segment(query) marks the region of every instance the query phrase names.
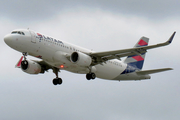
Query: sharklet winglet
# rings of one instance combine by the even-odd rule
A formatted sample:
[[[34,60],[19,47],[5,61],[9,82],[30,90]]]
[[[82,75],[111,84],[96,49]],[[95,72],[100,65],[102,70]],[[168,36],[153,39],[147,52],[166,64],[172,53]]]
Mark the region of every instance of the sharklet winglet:
[[[171,43],[176,33],[176,30],[172,35],[167,42],[169,45]]]
[[[23,55],[19,60],[15,66],[16,68],[20,68],[21,67],[21,63],[23,58]]]

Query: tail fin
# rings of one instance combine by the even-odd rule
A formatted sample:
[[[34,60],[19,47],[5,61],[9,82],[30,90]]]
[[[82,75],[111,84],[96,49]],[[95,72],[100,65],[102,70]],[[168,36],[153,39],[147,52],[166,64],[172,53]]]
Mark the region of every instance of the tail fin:
[[[131,66],[136,67],[138,69],[142,69],[145,57],[145,54],[147,53],[142,54],[138,54],[137,52],[137,55],[129,56],[124,60],[124,62]],[[138,47],[147,46],[149,41],[149,38],[143,37],[141,37],[139,41],[136,43],[134,47]]]

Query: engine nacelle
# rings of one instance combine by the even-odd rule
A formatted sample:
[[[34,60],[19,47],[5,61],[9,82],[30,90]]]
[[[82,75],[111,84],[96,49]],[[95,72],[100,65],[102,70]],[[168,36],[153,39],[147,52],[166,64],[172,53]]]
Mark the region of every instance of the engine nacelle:
[[[92,61],[92,58],[89,56],[83,53],[79,52],[73,52],[70,57],[71,62],[81,66],[87,66],[91,65]]]
[[[41,71],[41,66],[37,63],[33,61],[27,60],[23,60],[21,63],[21,67],[22,71],[23,71],[29,74],[39,74]]]

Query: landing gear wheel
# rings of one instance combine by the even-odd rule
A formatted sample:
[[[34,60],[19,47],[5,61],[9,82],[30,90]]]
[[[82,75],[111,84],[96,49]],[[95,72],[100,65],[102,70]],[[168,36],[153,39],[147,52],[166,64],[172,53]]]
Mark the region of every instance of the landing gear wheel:
[[[91,75],[89,74],[90,73],[86,74],[86,79],[89,80],[91,79]]]
[[[57,84],[61,85],[62,83],[62,79],[60,78],[54,78],[52,82],[53,82],[54,85],[59,85]]]
[[[88,80],[93,79],[97,78],[96,77],[95,73],[90,73],[86,74],[87,81]]]
[[[52,80],[54,81],[52,81],[54,85],[57,85],[58,84],[56,79],[56,78]]]
[[[95,79],[96,77],[95,73],[91,73],[90,76],[91,74],[91,79]]]

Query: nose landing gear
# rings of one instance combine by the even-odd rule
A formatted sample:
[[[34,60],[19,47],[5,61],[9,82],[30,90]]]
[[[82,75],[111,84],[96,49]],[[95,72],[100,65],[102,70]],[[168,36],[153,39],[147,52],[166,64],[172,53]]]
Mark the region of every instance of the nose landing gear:
[[[24,58],[24,60],[26,60],[26,56],[29,54],[26,52],[21,53],[23,54]]]

